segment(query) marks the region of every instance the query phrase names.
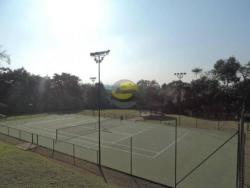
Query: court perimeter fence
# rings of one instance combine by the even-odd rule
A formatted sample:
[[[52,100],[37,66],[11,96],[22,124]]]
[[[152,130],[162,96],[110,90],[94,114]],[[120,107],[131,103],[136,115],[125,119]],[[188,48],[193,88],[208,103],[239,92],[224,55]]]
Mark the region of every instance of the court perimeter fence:
[[[41,135],[24,130],[19,129],[0,124],[0,133],[14,138],[23,141],[34,144],[47,149],[51,150],[51,157],[54,157],[54,153],[57,152],[68,155],[72,160],[73,164],[77,166],[76,162],[78,159],[98,165],[99,161],[98,162],[99,150],[92,148],[83,146],[79,144],[70,143],[65,141],[59,141],[59,142],[55,139],[47,136]],[[132,137],[129,138],[130,144],[130,148],[128,152],[125,157],[127,160],[123,161],[119,161],[119,163],[112,163],[112,165],[109,165],[109,161],[113,158],[110,156],[105,156],[103,160],[107,160],[102,166],[131,176],[156,184],[161,185],[159,186],[170,188],[170,186],[152,180],[136,174],[133,171],[133,148]],[[124,153],[115,153],[121,156],[124,160]],[[119,149],[121,146],[113,144],[113,147]],[[121,166],[121,162],[123,165]]]
[[[136,160],[133,154],[134,149],[133,146],[133,137],[128,138],[129,146],[128,152],[125,153],[121,152],[111,153],[111,155],[116,155],[116,157],[120,157],[124,160],[110,163],[110,160],[112,160],[112,156],[108,155],[110,153],[106,151],[106,157],[104,154],[102,161],[103,166],[116,170],[123,173],[147,180],[148,181],[167,187],[181,188],[185,186],[185,181],[189,182],[188,181],[194,177],[192,176],[202,168],[213,168],[205,165],[210,162],[208,161],[222,150],[231,142],[236,139],[237,143],[237,148],[236,152],[237,156],[237,167],[236,171],[235,184],[237,188],[239,188],[238,183],[239,181],[243,181],[239,175],[240,170],[240,166],[243,165],[243,161],[239,159],[240,155],[243,155],[243,151],[244,137],[239,134],[243,131],[240,127],[245,123],[243,119],[238,125],[238,130],[232,134],[215,148],[205,156],[204,156],[202,160],[192,168],[187,170],[183,174],[178,176],[178,160],[181,154],[180,149],[178,146],[178,124],[176,118],[175,127],[174,138],[175,140],[174,145],[174,149],[173,160],[171,161],[174,165],[172,175],[171,177],[173,181],[168,185],[151,178],[139,173],[141,172],[136,165],[137,161],[139,163],[138,159]],[[56,139],[49,137],[30,132],[0,124],[0,133],[31,143],[32,143],[51,150],[53,156],[55,152],[59,152],[70,156],[74,162],[75,165],[75,159],[81,159],[96,164],[100,163],[98,160],[99,152],[97,149],[90,147],[83,146],[79,144],[72,143],[64,141],[57,142]],[[121,146],[115,144],[111,147],[116,147],[119,149]],[[208,176],[208,181],[210,181]],[[107,151],[110,149],[106,149]]]

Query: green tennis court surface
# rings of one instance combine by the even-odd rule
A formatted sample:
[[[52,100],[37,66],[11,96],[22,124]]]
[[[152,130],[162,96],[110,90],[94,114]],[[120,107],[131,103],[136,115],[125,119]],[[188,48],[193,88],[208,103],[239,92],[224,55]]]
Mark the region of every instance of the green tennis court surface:
[[[124,172],[131,174],[170,186],[174,186],[175,174],[175,122],[159,123],[140,122],[102,118],[101,131],[101,155],[102,165]],[[3,120],[0,123],[0,132],[27,141],[36,143],[39,145],[83,159],[96,163],[98,158],[98,142],[97,119],[93,116],[72,114],[68,115],[48,115],[39,117],[21,119]],[[178,127],[177,142],[178,149],[177,156],[177,182],[184,177],[204,159],[215,150],[235,133],[234,129],[222,130]],[[236,169],[237,137],[235,137],[180,183],[176,187],[191,188],[195,187],[210,188],[225,188],[235,187],[236,173]]]

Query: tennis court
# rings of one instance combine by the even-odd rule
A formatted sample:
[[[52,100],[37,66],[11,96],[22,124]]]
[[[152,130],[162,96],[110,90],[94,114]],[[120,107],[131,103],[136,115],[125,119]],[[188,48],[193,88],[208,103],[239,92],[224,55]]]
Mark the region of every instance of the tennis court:
[[[101,118],[101,159],[102,165],[130,174],[173,187],[175,183],[175,121],[170,121],[163,123],[124,120]],[[190,188],[197,187],[210,188],[235,187],[236,173],[237,136],[232,136],[236,133],[231,130],[210,130],[195,128],[190,128],[178,127],[177,136],[177,182],[180,181],[177,187]],[[97,118],[92,116],[73,114],[67,115],[49,115],[38,117],[15,120],[2,120],[0,128],[1,133],[22,139],[66,154],[92,162],[98,163],[98,143]],[[224,146],[203,164],[199,165],[209,155],[231,137],[233,137]],[[198,164],[199,167],[189,174]],[[189,176],[185,177],[188,173]]]

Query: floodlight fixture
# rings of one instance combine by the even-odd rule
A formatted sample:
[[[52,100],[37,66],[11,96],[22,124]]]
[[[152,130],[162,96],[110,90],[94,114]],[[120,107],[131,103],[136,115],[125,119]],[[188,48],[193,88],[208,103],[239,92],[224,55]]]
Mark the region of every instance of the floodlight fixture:
[[[92,57],[94,57],[95,62],[97,63],[101,63],[103,60],[105,56],[109,54],[110,50],[107,50],[105,51],[94,52],[90,53],[91,58]]]
[[[94,85],[96,78],[97,77],[90,77],[90,79]]]
[[[179,73],[174,73],[175,77],[176,75],[179,80],[181,80],[186,74],[186,72],[177,72]]]

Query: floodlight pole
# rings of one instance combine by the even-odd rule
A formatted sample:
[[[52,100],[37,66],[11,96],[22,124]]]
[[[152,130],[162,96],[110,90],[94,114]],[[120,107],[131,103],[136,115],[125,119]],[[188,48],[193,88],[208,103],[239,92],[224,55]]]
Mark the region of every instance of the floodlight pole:
[[[186,76],[186,73],[184,72],[180,72],[178,73],[174,73],[175,77],[176,75],[179,80],[180,84],[179,85],[179,90],[178,88],[179,92],[178,90],[179,94],[179,98],[178,100],[179,106],[179,117],[178,115],[179,127],[180,125],[180,119],[181,105],[181,88],[182,90],[181,85],[181,81],[185,74]]]
[[[106,50],[108,51],[105,51],[90,53],[90,55],[92,58],[93,56],[95,61],[98,65],[98,146],[99,150],[98,161],[99,164],[98,164],[101,169],[101,130],[100,113],[101,109],[100,100],[100,64],[103,60],[105,56],[109,54],[110,50]]]
[[[180,72],[178,73],[174,73],[175,77],[176,75],[177,77],[178,78],[180,82],[179,87],[179,100],[178,98],[179,108],[178,117],[179,125],[180,127],[180,120],[181,104],[181,79],[187,74],[184,72]],[[174,179],[175,177],[174,183],[175,181],[174,185],[175,184],[174,188],[178,187],[177,186],[177,122],[176,120],[175,131],[175,174]]]
[[[90,77],[90,79],[92,82],[94,88],[92,89],[95,91],[96,91],[95,88],[95,83],[96,77]],[[94,103],[92,110],[93,116],[95,116],[95,110],[96,106]]]

